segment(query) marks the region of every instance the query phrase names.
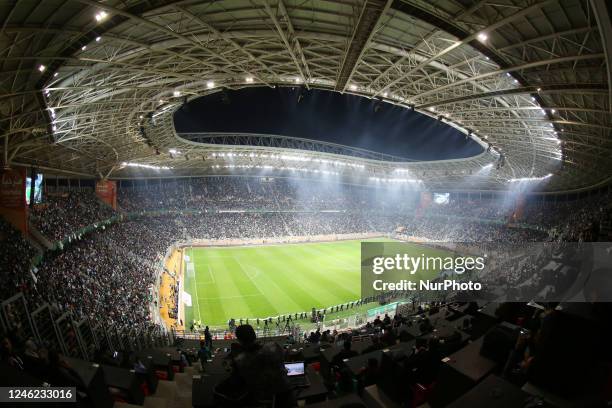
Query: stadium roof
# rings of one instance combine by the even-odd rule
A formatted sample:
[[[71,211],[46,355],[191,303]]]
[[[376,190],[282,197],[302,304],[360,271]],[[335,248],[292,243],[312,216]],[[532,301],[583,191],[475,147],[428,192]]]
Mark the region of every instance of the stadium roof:
[[[47,0],[39,2],[10,1],[0,4],[1,29],[0,129],[8,162],[95,176],[125,176],[133,173],[122,162],[172,167],[172,174],[219,174],[223,166],[234,174],[270,165],[272,159],[287,171],[290,166],[281,158],[293,152],[272,149],[253,134],[254,146],[229,146],[204,144],[177,138],[171,115],[185,101],[222,89],[249,86],[304,86],[358,94],[412,107],[460,128],[481,143],[494,148],[472,158],[451,161],[404,163],[337,157],[313,148],[303,153],[302,165],[326,163],[338,173],[363,167],[368,177],[385,178],[398,168],[438,188],[451,187],[491,164],[494,168],[483,177],[471,177],[467,187],[504,188],[510,179],[548,177],[545,189],[558,190],[586,187],[605,181],[612,174],[610,62],[612,55],[612,29],[605,0],[475,1],[370,0],[366,1],[274,0],[176,1],[168,0]],[[280,138],[284,149],[296,148],[295,140]],[[333,164],[345,160],[353,166]]]

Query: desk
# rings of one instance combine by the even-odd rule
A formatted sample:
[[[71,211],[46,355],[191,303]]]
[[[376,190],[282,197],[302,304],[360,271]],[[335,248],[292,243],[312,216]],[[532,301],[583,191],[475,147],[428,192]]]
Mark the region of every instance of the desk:
[[[451,326],[462,332],[469,336],[469,340],[477,340],[476,334],[474,330],[471,326],[467,328],[464,327],[464,322],[469,320],[473,318],[472,316],[468,315],[464,315],[454,320],[448,321],[446,323],[447,326]]]
[[[490,375],[484,380],[458,399],[449,405],[448,408],[466,408],[483,407],[510,408],[523,407],[528,399],[532,398],[518,387],[510,383],[495,375]]]
[[[212,372],[207,372],[200,376],[194,376],[192,384],[192,405],[196,408],[200,408],[217,407],[214,396],[214,390],[217,385],[229,377],[230,373],[226,371],[221,371],[215,370]],[[295,390],[297,400],[304,400],[308,403],[321,401],[325,399],[328,391],[324,384],[322,377],[315,371],[311,367],[306,367],[306,374],[310,383],[309,387]],[[216,365],[214,359],[210,366]]]
[[[488,375],[495,369],[496,365],[494,361],[480,355],[480,351],[483,339],[480,338],[444,359],[438,377],[436,386],[430,402],[431,408],[443,407],[468,391]]]
[[[350,394],[343,397],[308,405],[308,408],[341,408],[345,406],[349,405],[354,408],[359,407],[367,408],[366,406],[361,398],[355,394]]]
[[[87,391],[87,393],[93,407],[105,407],[112,406],[113,402],[106,383],[103,372],[100,366],[96,364],[76,358],[64,357],[64,359],[72,369],[76,372]]]
[[[307,366],[306,370],[306,374],[308,379],[310,383],[309,387],[295,390],[296,398],[298,400],[305,400],[307,404],[315,402],[323,401],[327,396],[328,391],[324,384],[323,379],[320,374],[313,370],[311,367]]]
[[[410,339],[413,339],[419,337],[423,334],[418,327],[418,323],[412,322],[414,323],[410,326],[405,324],[400,327],[399,329],[399,333],[403,332],[408,333]]]
[[[42,387],[44,381],[32,376],[27,372],[17,369],[11,366],[4,362],[0,363],[0,383],[2,386],[37,387]]]
[[[474,314],[472,334],[475,338],[480,337],[486,333],[489,329],[497,324],[500,320],[495,313],[500,304],[498,303],[489,303]]]
[[[320,372],[325,379],[329,379],[330,375],[331,366],[331,362],[336,355],[342,350],[334,345],[330,347],[320,351]]]
[[[231,372],[230,362],[226,358],[228,353],[221,353],[215,354],[213,358],[205,363],[203,366],[203,371],[205,375],[222,374]]]
[[[192,380],[192,404],[194,408],[200,408],[215,407],[216,405],[214,399],[214,390],[217,385],[218,384],[227,378],[227,374],[223,375],[212,375],[194,376]]]
[[[440,322],[435,328],[433,332],[423,335],[422,338],[427,339],[435,337],[441,340],[440,345],[440,352],[444,355],[448,355],[457,351],[463,347],[470,338],[468,334],[456,328],[449,322]]]
[[[194,408],[207,407],[215,407],[214,394],[214,390],[217,385],[229,377],[230,373],[225,359],[228,353],[221,351],[214,354],[210,361],[207,361],[203,368],[204,372],[200,375],[194,376],[192,380],[192,404]]]
[[[171,354],[160,350],[153,349],[151,350],[146,350],[142,351],[137,354],[143,362],[146,360],[153,370],[159,370],[167,373],[168,380],[172,380],[174,377],[174,372],[172,368],[172,361]]]
[[[107,386],[118,389],[127,396],[128,402],[133,404],[142,405],[145,397],[140,385],[140,381],[133,370],[104,365],[101,366]]]
[[[407,356],[411,355],[415,344],[415,340],[410,340],[412,341],[399,343],[392,346],[353,357],[344,362],[353,375],[357,376],[367,365],[369,358],[375,358],[380,364],[384,351],[396,352],[400,352]]]
[[[318,360],[320,353],[320,346],[315,344],[309,343],[302,343],[300,344],[296,344],[290,345],[287,349],[287,351],[293,354],[300,354],[304,362],[307,364],[312,362]]]
[[[380,363],[382,356],[383,350],[376,350],[371,352],[356,356],[349,359],[344,363],[355,377],[367,366],[369,358],[374,358]]]
[[[458,351],[450,355],[444,365],[452,368],[456,371],[464,375],[473,381],[478,382],[490,373],[496,367],[496,363],[494,361],[480,355],[480,350],[482,346],[483,339],[482,338],[470,344]]]
[[[146,374],[142,375],[146,381],[148,387],[151,394],[154,394],[157,388],[158,383],[158,379],[155,373],[155,368],[153,363],[153,359],[151,356],[147,356],[147,358],[142,360],[141,361],[147,370]],[[139,376],[137,373],[137,377]]]
[[[351,349],[361,354],[362,352],[373,344],[372,340],[370,336],[368,336],[368,337],[359,341],[355,341],[351,343]]]
[[[468,320],[472,318],[472,316],[455,314],[453,319],[446,319],[446,325],[449,325],[458,329],[463,329],[463,324],[465,320]]]
[[[457,303],[453,303],[448,305],[449,310],[451,310],[462,314],[466,314],[467,310],[468,312],[470,308],[470,304],[471,303],[467,302],[462,304]]]

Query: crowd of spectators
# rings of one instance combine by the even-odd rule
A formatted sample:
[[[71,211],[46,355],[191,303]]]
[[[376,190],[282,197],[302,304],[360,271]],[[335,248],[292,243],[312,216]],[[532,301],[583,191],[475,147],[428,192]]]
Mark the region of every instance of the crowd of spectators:
[[[474,200],[476,199],[449,199],[448,202],[441,204],[432,203],[426,210],[427,215],[440,215],[444,216],[451,215],[459,217],[472,218],[491,220],[504,221],[508,219],[512,212],[514,203],[508,200],[494,199]]]
[[[36,255],[37,251],[12,225],[0,218],[0,279],[3,283],[0,286],[0,299],[5,299],[19,292],[30,292],[32,279],[29,272],[31,267],[32,258]]]
[[[432,203],[424,207],[418,192],[408,190],[401,192],[361,186],[284,179],[213,177],[147,181],[119,189],[119,212],[130,213],[166,210],[214,213],[221,211],[275,211],[278,220],[268,216],[244,215],[245,223],[231,223],[235,219],[217,215],[218,221],[212,220],[220,230],[215,234],[224,237],[253,237],[249,223],[257,226],[256,236],[309,235],[311,230],[326,234],[373,230],[385,232],[404,226],[410,235],[445,241],[492,241],[502,239],[517,242],[550,239],[569,241],[592,240],[599,220],[606,214],[609,195],[602,194],[578,201],[530,201],[525,204],[518,219],[512,218],[517,203],[510,199],[459,199],[451,197],[446,204]],[[85,227],[108,218],[115,214],[109,207],[97,200],[92,193],[73,192],[48,195],[42,205],[35,207],[33,214],[34,226],[53,242],[63,239]],[[333,217],[321,212],[343,212],[333,220],[336,224],[320,223],[319,219]],[[203,238],[208,237],[211,226],[199,231]],[[279,230],[274,224],[281,221],[285,227]],[[507,228],[508,222],[519,228]],[[380,222],[385,216],[384,229]]]
[[[593,237],[592,230],[597,219],[606,213],[607,195],[597,196],[583,202],[538,204],[527,204],[523,212],[526,223],[537,223],[541,216],[541,228],[512,227],[497,221],[506,217],[499,201],[461,202],[452,200],[446,205],[433,204],[421,212],[415,210],[419,205],[416,193],[407,194],[412,198],[404,200],[397,193],[391,198],[379,189],[322,183],[231,178],[203,178],[150,184],[144,188],[119,189],[120,211],[136,213],[149,210],[172,209],[177,211],[153,215],[137,215],[99,229],[78,239],[72,234],[83,228],[113,216],[115,212],[96,198],[93,192],[76,192],[47,195],[44,203],[33,210],[33,226],[51,240],[73,237],[62,251],[47,253],[42,264],[30,271],[30,262],[35,250],[6,223],[0,224],[0,238],[4,243],[0,252],[3,261],[0,270],[6,283],[2,289],[3,299],[20,290],[37,303],[47,300],[59,311],[71,310],[78,317],[104,316],[108,323],[124,327],[150,324],[151,288],[161,261],[170,245],[176,242],[191,239],[239,239],[377,232],[388,233],[401,230],[405,235],[446,242],[489,242],[520,243],[553,240],[583,240]]]
[[[346,210],[383,210],[392,211],[414,209],[418,198],[418,193],[413,191],[409,197],[395,194],[386,194],[384,190],[368,188],[361,186],[282,179],[269,180],[265,179],[222,177],[200,178],[153,182],[143,185],[127,187],[119,190],[118,202],[121,209],[127,212],[166,210],[289,210],[297,211]]]
[[[45,236],[52,241],[60,241],[77,232],[82,229],[100,221],[105,220],[115,215],[114,210],[109,206],[103,203],[91,192],[63,192],[54,194],[46,194],[44,203],[34,207],[30,215],[30,219],[35,227]]]
[[[15,372],[20,372],[24,371],[33,376],[54,386],[78,386],[80,392],[85,389],[78,376],[58,351],[54,349],[49,349],[36,343],[32,337],[24,338],[12,332],[2,336],[2,340],[0,344],[0,363],[11,368],[14,372],[6,375],[15,375]]]
[[[54,345],[45,342],[39,343],[33,336],[26,336],[15,330],[0,334],[0,365],[5,383],[27,385],[42,384],[53,387],[73,387],[77,390],[74,396],[75,400],[72,404],[76,406],[91,406],[93,400],[100,397],[100,388],[93,390],[87,377],[83,375],[83,366],[90,367],[91,363],[87,363],[79,358],[66,358],[73,355],[69,350],[66,356]],[[110,349],[105,345],[91,349],[90,360],[100,365],[131,370],[140,384],[147,385],[147,393],[155,382],[147,374],[147,370],[142,357],[135,351],[127,349]],[[124,402],[129,396],[118,388],[110,388],[110,396]],[[154,335],[158,333],[152,329],[149,334]]]
[[[407,234],[412,236],[424,238],[435,241],[462,243],[463,242],[501,242],[516,243],[548,240],[548,233],[540,230],[525,228],[512,228],[502,224],[469,221],[445,217],[428,217],[413,217],[408,219],[407,222],[401,224]]]
[[[577,201],[538,203],[532,203],[527,205],[523,213],[522,218],[524,223],[536,225],[542,228],[550,231],[552,236],[557,240],[562,241],[595,241],[599,232],[599,226],[602,219],[609,215],[612,194],[608,193],[594,196]]]
[[[77,231],[118,214],[96,198],[93,192],[72,192],[47,195],[44,203],[32,209],[32,225],[51,241],[71,238],[61,250],[45,252],[42,263],[33,268],[31,263],[38,250],[9,224],[0,219],[0,299],[6,299],[18,292],[24,293],[32,310],[43,302],[48,302],[55,313],[71,311],[76,319],[90,318],[120,329],[147,329],[153,326],[151,310],[156,301],[154,287],[162,261],[172,243],[192,239],[246,239],[376,232],[383,233],[397,232],[434,241],[476,243],[488,242],[520,245],[530,242],[588,241],[598,239],[600,221],[609,215],[609,195],[604,194],[573,202],[529,202],[522,208],[520,222],[509,222],[514,209],[507,202],[497,201],[450,200],[448,204],[432,204],[419,210],[418,194],[410,193],[404,201],[401,196],[363,187],[289,181],[228,178],[185,180],[119,190],[119,212],[136,213],[168,209],[174,212],[136,215],[98,228],[80,238],[74,235]],[[336,345],[340,350],[332,362],[342,387],[344,360],[358,354],[352,348],[352,338],[367,335],[373,342],[362,354],[392,346],[404,341],[405,329],[416,325],[422,333],[433,332],[433,327],[420,310],[413,317],[383,316],[353,332],[340,333],[327,331],[307,333],[306,341],[320,345]],[[18,370],[26,369],[53,385],[74,384],[71,368],[57,352],[35,344],[33,340],[14,333],[1,339],[0,354],[1,361]],[[523,299],[525,290],[540,289],[547,283],[538,272],[551,258],[550,252],[526,249],[522,261],[516,264],[496,257],[495,273],[482,277],[483,284],[489,281],[515,289],[504,292],[507,300]],[[404,363],[412,383],[429,383],[436,377],[441,359],[453,347],[455,338],[420,337]],[[367,367],[358,375],[359,387],[379,383],[383,370],[377,361],[368,361]],[[518,344],[506,375],[515,376],[523,361],[525,344]],[[20,328],[19,310],[8,306],[4,311],[13,328]],[[243,347],[255,347],[250,333]],[[541,347],[529,357],[541,359]],[[173,286],[171,296],[176,304],[177,288]],[[248,370],[247,363],[238,360],[242,370]],[[545,279],[559,280],[559,272]]]
[[[110,226],[103,231],[88,235],[70,245],[62,251],[48,255],[37,269],[37,287],[58,310],[73,312],[76,318],[105,319],[107,323],[122,328],[147,325],[151,320],[149,305],[153,300],[150,291],[155,279],[151,263],[158,259],[157,242],[152,235],[147,236],[148,229],[139,227],[130,222]]]

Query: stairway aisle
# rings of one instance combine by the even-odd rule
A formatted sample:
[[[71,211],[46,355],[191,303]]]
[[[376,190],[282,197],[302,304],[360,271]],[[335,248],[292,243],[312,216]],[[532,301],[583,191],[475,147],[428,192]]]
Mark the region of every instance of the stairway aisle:
[[[120,402],[115,402],[113,408],[192,408],[192,379],[199,371],[201,367],[198,361],[191,366],[185,368],[184,372],[180,373],[175,373],[173,381],[163,380],[159,380],[155,394],[145,397],[143,406]]]

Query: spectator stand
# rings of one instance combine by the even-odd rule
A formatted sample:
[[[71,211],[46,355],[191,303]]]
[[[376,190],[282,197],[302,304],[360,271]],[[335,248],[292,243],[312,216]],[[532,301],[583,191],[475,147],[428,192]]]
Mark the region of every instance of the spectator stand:
[[[1,302],[2,313],[7,330],[17,331],[22,337],[27,338],[32,337],[38,341],[42,340],[38,336],[33,324],[26,299],[22,293],[18,293]]]
[[[31,317],[34,330],[36,333],[36,338],[44,342],[47,347],[56,350],[65,350],[59,329],[56,320],[54,319],[52,311],[48,304],[43,304],[31,313]]]

